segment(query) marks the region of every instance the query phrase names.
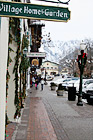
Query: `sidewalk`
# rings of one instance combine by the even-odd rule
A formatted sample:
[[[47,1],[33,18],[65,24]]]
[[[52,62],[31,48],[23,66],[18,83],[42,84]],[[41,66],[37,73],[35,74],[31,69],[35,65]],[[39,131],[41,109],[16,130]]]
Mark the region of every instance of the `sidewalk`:
[[[6,140],[11,140],[14,132],[16,129],[17,123],[9,123],[6,128]]]
[[[93,140],[93,106],[90,106],[84,103],[84,105],[83,107],[79,107],[76,105],[77,101],[68,101],[67,96],[69,94],[64,94],[64,96],[57,97],[56,92],[57,91],[51,91],[49,86],[44,86],[44,90],[42,92],[40,89],[40,85],[37,91],[34,86],[31,90],[28,91],[28,95],[25,101],[25,106],[22,114],[21,123],[20,122],[17,126],[15,123],[16,129],[12,127],[11,126],[8,130],[8,133],[10,128],[14,131],[10,131],[12,137],[9,139],[9,137],[7,137],[7,140],[89,140]],[[14,124],[9,124],[12,125]]]
[[[52,140],[50,139],[55,140],[57,140],[57,138],[53,128],[50,121],[47,113],[43,103],[41,97],[31,97],[31,93],[29,92],[28,91],[28,95],[25,101],[25,107],[22,115],[21,122],[16,128],[16,132],[15,130],[14,132],[15,128],[13,128],[13,124],[9,124],[11,125],[7,127],[7,132],[8,130],[7,136],[9,133],[9,137],[8,135],[7,140]],[[37,92],[37,91],[32,89],[34,91],[32,92]],[[13,134],[13,138],[12,136]]]
[[[51,140],[52,137],[52,140],[57,140],[57,139],[52,126],[48,116],[45,108],[43,103],[42,102],[41,98],[36,97],[32,97],[31,99],[30,108],[29,120],[28,124],[27,135],[27,140]]]

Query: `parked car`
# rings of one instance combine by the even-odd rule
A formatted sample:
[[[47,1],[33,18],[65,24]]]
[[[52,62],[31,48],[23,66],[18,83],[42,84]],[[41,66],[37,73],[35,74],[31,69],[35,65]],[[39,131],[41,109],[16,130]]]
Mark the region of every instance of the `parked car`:
[[[56,74],[53,76],[60,76],[60,74]]]
[[[87,79],[83,86],[83,88],[87,88],[85,87],[91,83],[93,83],[93,79]]]
[[[85,99],[86,99],[85,94],[85,93],[87,90],[89,84],[93,83],[93,79],[83,79],[82,84],[82,98]],[[76,87],[76,93],[78,97],[79,91],[80,79],[79,80],[75,82],[74,87]]]
[[[84,98],[88,100],[86,101],[90,104],[93,104],[93,83],[88,84],[84,89],[83,87],[82,93]]]
[[[93,80],[93,79],[83,79],[82,84],[82,89],[88,84],[92,82]],[[80,79],[79,79],[74,83],[74,87],[76,87],[76,92],[78,95],[79,91]]]
[[[53,80],[53,77],[51,76],[46,76],[46,80],[49,81]]]
[[[68,89],[68,87],[74,87],[75,82],[80,78],[77,77],[71,77],[73,78],[68,78],[62,83],[62,87],[63,85],[67,91]]]
[[[72,80],[79,79],[77,77],[74,77],[70,78],[63,78],[52,81],[58,86],[60,84],[62,84],[62,86],[65,86],[66,83]]]
[[[93,88],[92,90],[88,90],[85,97],[86,98],[88,103],[93,105]]]
[[[87,84],[87,85],[83,87],[82,92],[85,94],[87,91],[88,90],[92,89],[93,85],[93,83],[91,83]]]
[[[58,79],[51,82],[53,82],[58,86],[60,84],[66,79],[64,78],[60,78],[62,79]]]
[[[90,89],[87,89],[87,90],[85,94],[85,98],[86,98],[88,103],[93,105],[93,85],[92,83]]]

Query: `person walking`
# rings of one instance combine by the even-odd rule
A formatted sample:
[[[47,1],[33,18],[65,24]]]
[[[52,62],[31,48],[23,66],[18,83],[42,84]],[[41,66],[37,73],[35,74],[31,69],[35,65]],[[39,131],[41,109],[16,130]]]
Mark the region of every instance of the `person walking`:
[[[42,77],[41,82],[41,90],[43,90],[44,80]]]
[[[35,86],[37,91],[38,85],[38,77],[35,81]]]
[[[35,83],[35,79],[36,78],[32,77],[32,87]]]

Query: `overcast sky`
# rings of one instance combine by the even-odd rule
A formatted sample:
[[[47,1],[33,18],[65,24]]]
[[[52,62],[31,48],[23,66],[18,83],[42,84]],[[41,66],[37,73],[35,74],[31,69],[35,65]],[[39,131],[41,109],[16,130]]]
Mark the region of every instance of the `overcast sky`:
[[[46,32],[50,32],[51,38],[53,40],[59,40],[64,41],[73,40],[77,39],[82,40],[86,38],[88,38],[89,40],[89,38],[93,39],[93,0],[72,0],[68,3],[70,4],[65,6],[66,7],[68,7],[71,12],[71,18],[67,23],[63,22],[57,22],[49,21],[45,21],[45,29],[43,29],[43,34],[46,30]],[[64,7],[64,5],[61,6]],[[47,3],[46,4],[47,6]],[[56,5],[57,7],[57,4]]]

